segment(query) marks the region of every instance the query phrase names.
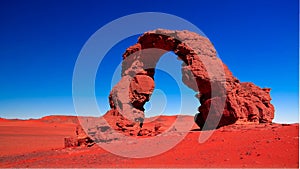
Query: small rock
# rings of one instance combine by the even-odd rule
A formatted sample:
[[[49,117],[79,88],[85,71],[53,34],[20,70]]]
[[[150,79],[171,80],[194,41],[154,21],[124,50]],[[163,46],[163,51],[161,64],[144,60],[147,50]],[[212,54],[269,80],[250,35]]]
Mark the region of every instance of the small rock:
[[[281,138],[280,137],[276,137],[275,140],[281,140]]]

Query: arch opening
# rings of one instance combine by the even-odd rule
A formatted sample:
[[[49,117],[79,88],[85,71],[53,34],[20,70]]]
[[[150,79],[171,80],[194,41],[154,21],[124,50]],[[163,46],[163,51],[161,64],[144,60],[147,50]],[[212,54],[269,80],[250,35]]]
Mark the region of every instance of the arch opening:
[[[145,118],[150,117],[164,115],[194,115],[198,108],[200,103],[195,96],[196,92],[191,89],[185,85],[182,81],[182,77],[181,68],[183,63],[173,51],[170,51],[163,54],[158,61],[155,68],[155,73],[153,79],[154,79],[155,87],[150,100],[144,104],[145,112]]]

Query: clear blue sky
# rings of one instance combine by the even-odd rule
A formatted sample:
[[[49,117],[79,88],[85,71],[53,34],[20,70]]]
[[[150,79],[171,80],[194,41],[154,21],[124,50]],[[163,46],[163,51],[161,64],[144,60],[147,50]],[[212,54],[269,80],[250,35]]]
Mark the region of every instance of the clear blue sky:
[[[297,0],[207,0],[163,1],[159,0],[147,1],[136,0],[124,1],[62,1],[54,0],[30,1],[1,0],[0,6],[0,116],[8,118],[35,118],[51,114],[75,114],[72,102],[72,76],[75,63],[81,48],[92,34],[110,21],[129,14],[140,12],[162,12],[176,15],[189,21],[200,28],[213,43],[224,63],[228,65],[233,74],[242,81],[250,81],[262,87],[268,87],[272,88],[271,94],[276,111],[275,122],[298,122],[299,104],[298,94],[299,90],[299,5]],[[96,80],[96,93],[101,111],[108,110],[107,97],[111,88],[110,83],[100,85],[100,81],[111,78],[117,66],[121,61],[121,56],[125,49],[136,42],[136,36],[124,40],[111,49],[103,61],[109,65],[103,66],[108,74],[104,77],[98,76]],[[163,113],[170,114],[177,114],[171,110],[178,101],[178,89],[176,85],[168,75],[158,71],[157,75],[156,90],[153,99],[162,100],[166,97],[170,99]],[[147,108],[156,108],[158,112],[161,108],[152,104],[147,104]],[[163,65],[169,61],[163,57],[159,64]],[[189,114],[196,114],[194,110],[189,112]],[[191,94],[187,88],[187,93]]]

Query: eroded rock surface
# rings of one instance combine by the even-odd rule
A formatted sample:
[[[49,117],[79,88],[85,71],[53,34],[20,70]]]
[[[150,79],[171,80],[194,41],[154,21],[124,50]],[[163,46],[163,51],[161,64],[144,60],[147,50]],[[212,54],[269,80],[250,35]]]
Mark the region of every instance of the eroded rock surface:
[[[76,137],[68,137],[64,138],[64,140],[65,148],[72,147],[76,147],[80,146],[85,147],[90,147],[94,145],[95,144],[94,140],[87,135],[81,125],[77,125],[76,130]]]
[[[214,128],[236,123],[245,123],[249,122],[260,123],[270,123],[274,117],[274,108],[271,103],[270,88],[261,88],[251,83],[242,83],[236,78],[232,74],[228,68],[217,56],[216,51],[211,42],[207,38],[192,32],[186,31],[176,31],[159,29],[147,32],[140,36],[137,43],[127,49],[123,55],[122,70],[122,78],[117,85],[115,85],[110,94],[109,98],[111,110],[104,116],[114,116],[115,121],[111,124],[114,129],[121,131],[128,135],[141,135],[145,115],[143,106],[150,98],[155,86],[154,77],[156,63],[165,52],[173,51],[183,63],[182,66],[182,80],[187,86],[195,91],[201,105],[198,109],[200,114],[195,115],[195,121],[200,128],[205,129]]]

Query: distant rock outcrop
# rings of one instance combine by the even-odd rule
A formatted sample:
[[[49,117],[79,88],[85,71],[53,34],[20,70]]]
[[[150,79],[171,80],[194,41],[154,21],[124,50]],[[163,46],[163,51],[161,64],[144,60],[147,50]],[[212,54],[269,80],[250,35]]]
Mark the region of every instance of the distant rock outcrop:
[[[49,115],[51,116],[46,116],[41,118],[40,121],[50,123],[72,123],[76,124],[80,123],[78,121],[78,117],[76,116],[71,116],[55,115]]]

